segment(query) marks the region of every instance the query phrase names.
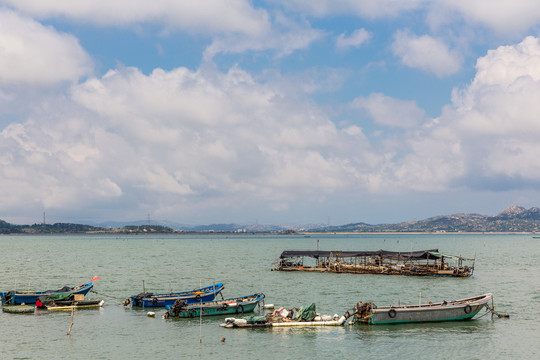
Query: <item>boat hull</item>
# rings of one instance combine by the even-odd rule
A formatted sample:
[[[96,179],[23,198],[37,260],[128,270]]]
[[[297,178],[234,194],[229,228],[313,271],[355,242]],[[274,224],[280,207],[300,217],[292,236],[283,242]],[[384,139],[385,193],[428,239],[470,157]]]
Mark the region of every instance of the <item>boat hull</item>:
[[[275,323],[271,323],[272,327],[313,327],[336,326],[343,326],[345,322],[345,317],[343,317],[338,320],[320,321],[310,321],[306,322],[302,321],[285,322]]]
[[[51,306],[46,306],[46,310],[59,310],[70,311],[73,309],[85,309],[98,308],[103,306],[105,300],[84,300],[82,301],[76,301],[70,302],[66,301],[58,302]]]
[[[467,320],[471,319],[493,299],[492,294],[486,294],[478,297],[453,301],[446,303],[429,304],[414,306],[384,307],[373,308],[368,316],[356,317],[355,322],[366,323],[372,325],[394,324],[413,323],[438,322]]]
[[[264,294],[256,294],[243,297],[226,299],[217,301],[213,301],[205,303],[195,304],[188,305],[185,309],[175,312],[171,309],[168,309],[166,317],[189,318],[203,316],[215,316],[246,313],[254,311],[256,307],[264,298]]]
[[[3,293],[2,298],[2,303],[8,303],[12,305],[29,304],[35,304],[38,298],[42,296],[64,294],[66,295],[73,294],[73,295],[78,294],[86,295],[93,287],[93,283],[89,282],[78,287],[74,287],[67,291],[37,291],[19,292],[15,292]],[[7,298],[9,295],[9,299]]]
[[[264,323],[256,323],[251,324],[249,323],[241,322],[235,321],[238,320],[233,318],[227,319],[227,321],[219,326],[229,328],[258,328],[265,327],[263,328],[274,327],[315,327],[338,326],[343,326],[347,319],[344,315],[337,320],[319,321],[296,321],[276,322],[272,322],[268,321]]]
[[[138,299],[138,295],[134,295],[130,297],[132,305],[136,307],[164,307],[169,305],[172,306],[178,300],[183,300],[188,304],[213,301],[218,294],[225,288],[222,282],[214,285],[190,291],[178,292],[172,293],[154,294],[151,296]]]

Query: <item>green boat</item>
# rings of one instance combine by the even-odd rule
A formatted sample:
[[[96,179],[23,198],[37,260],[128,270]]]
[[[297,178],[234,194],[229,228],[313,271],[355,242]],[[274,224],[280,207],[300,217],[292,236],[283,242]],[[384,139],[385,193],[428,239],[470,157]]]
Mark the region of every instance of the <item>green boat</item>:
[[[166,306],[167,312],[162,317],[165,319],[170,317],[185,318],[190,318],[202,316],[213,316],[235,314],[240,314],[254,311],[255,307],[264,299],[265,295],[260,293],[247,296],[206,302],[186,304],[184,300],[178,299],[173,306]]]

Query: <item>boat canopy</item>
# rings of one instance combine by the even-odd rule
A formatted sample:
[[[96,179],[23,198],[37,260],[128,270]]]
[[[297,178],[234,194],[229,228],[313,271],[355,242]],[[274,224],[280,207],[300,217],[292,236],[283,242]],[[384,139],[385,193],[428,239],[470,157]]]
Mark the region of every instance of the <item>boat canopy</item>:
[[[454,259],[460,260],[458,259],[469,261],[473,261],[476,259],[469,258],[465,258],[460,256],[447,254],[439,252],[432,251],[431,254],[432,256],[436,256],[438,258],[442,257]]]
[[[439,253],[438,249],[434,249],[430,250],[412,251],[402,252],[398,252],[382,250],[372,251],[334,251],[312,250],[286,250],[281,253],[280,259],[298,257],[311,257],[316,259],[323,258],[327,258],[339,256],[340,257],[361,257],[376,256],[389,259],[401,260],[414,259],[438,259],[442,256],[448,257],[447,255]]]

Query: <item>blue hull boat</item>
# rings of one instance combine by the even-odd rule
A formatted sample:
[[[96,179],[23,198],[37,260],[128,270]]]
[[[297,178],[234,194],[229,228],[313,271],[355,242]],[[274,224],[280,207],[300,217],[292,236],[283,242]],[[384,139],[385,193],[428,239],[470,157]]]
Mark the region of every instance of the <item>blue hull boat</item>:
[[[39,297],[46,296],[57,295],[65,297],[69,296],[71,294],[79,294],[86,295],[93,287],[93,282],[89,282],[75,287],[65,287],[58,290],[36,291],[17,291],[1,292],[2,304],[12,305],[29,304],[35,304]]]
[[[125,307],[131,303],[134,307],[164,307],[168,305],[173,305],[178,300],[183,300],[188,304],[213,301],[218,294],[224,289],[224,285],[221,283],[189,291],[157,294],[149,293],[141,293],[137,295],[133,295],[124,302]]]

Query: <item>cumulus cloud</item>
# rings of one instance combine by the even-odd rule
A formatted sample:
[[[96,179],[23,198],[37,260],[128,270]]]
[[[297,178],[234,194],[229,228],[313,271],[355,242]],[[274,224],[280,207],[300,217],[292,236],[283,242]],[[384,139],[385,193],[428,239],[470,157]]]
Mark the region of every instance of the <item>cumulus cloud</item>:
[[[404,64],[409,67],[432,73],[439,77],[449,76],[458,72],[461,67],[461,59],[458,53],[449,49],[449,48],[443,41],[427,35],[417,36],[406,30],[396,31],[394,37],[394,41],[392,45],[392,51],[395,56],[399,57]]]
[[[358,29],[353,32],[348,38],[344,33],[339,35],[336,39],[336,46],[341,49],[345,49],[351,47],[358,47],[365,43],[371,38],[371,34],[366,30],[362,28],[363,29]]]
[[[90,57],[82,48],[73,36],[57,32],[53,29],[42,25],[34,21],[7,10],[0,10],[0,85],[24,84],[29,85],[49,85],[65,81],[76,81],[82,76],[89,74],[92,68],[92,63]]]
[[[147,76],[135,68],[112,70],[100,78],[93,78],[73,87],[69,98],[40,112],[38,119],[33,116],[21,124],[10,124],[0,135],[0,175],[4,180],[0,194],[4,211],[25,202],[29,207],[76,209],[83,203],[87,206],[121,203],[133,205],[131,211],[139,214],[148,208],[159,207],[159,215],[176,218],[206,212],[208,206],[232,208],[264,204],[271,208],[281,209],[298,199],[315,202],[322,196],[369,181],[362,172],[366,161],[377,163],[381,157],[371,152],[369,143],[359,127],[352,126],[339,130],[322,111],[305,99],[298,97],[293,89],[257,82],[243,70],[233,67],[226,74],[209,67],[194,72],[184,68],[167,71],[157,69]],[[351,146],[359,152],[350,155]]]
[[[390,97],[380,93],[374,93],[366,97],[360,97],[355,99],[351,105],[354,108],[366,110],[372,118],[376,124],[392,127],[407,128],[411,128],[415,127],[424,120],[426,116],[424,110],[418,107],[414,101],[406,101]]]
[[[538,180],[540,176],[540,165],[536,159],[540,146],[537,140],[540,135],[540,123],[537,115],[540,111],[540,105],[537,99],[540,97],[540,42],[538,38],[528,37],[519,44],[499,47],[478,60],[476,65],[477,73],[471,84],[464,89],[455,91],[452,105],[445,108],[440,117],[424,127],[417,137],[410,140],[410,152],[400,163],[396,163],[403,184],[416,184],[420,188],[438,183],[442,187],[462,187],[498,190],[510,190],[528,188],[538,189]]]

